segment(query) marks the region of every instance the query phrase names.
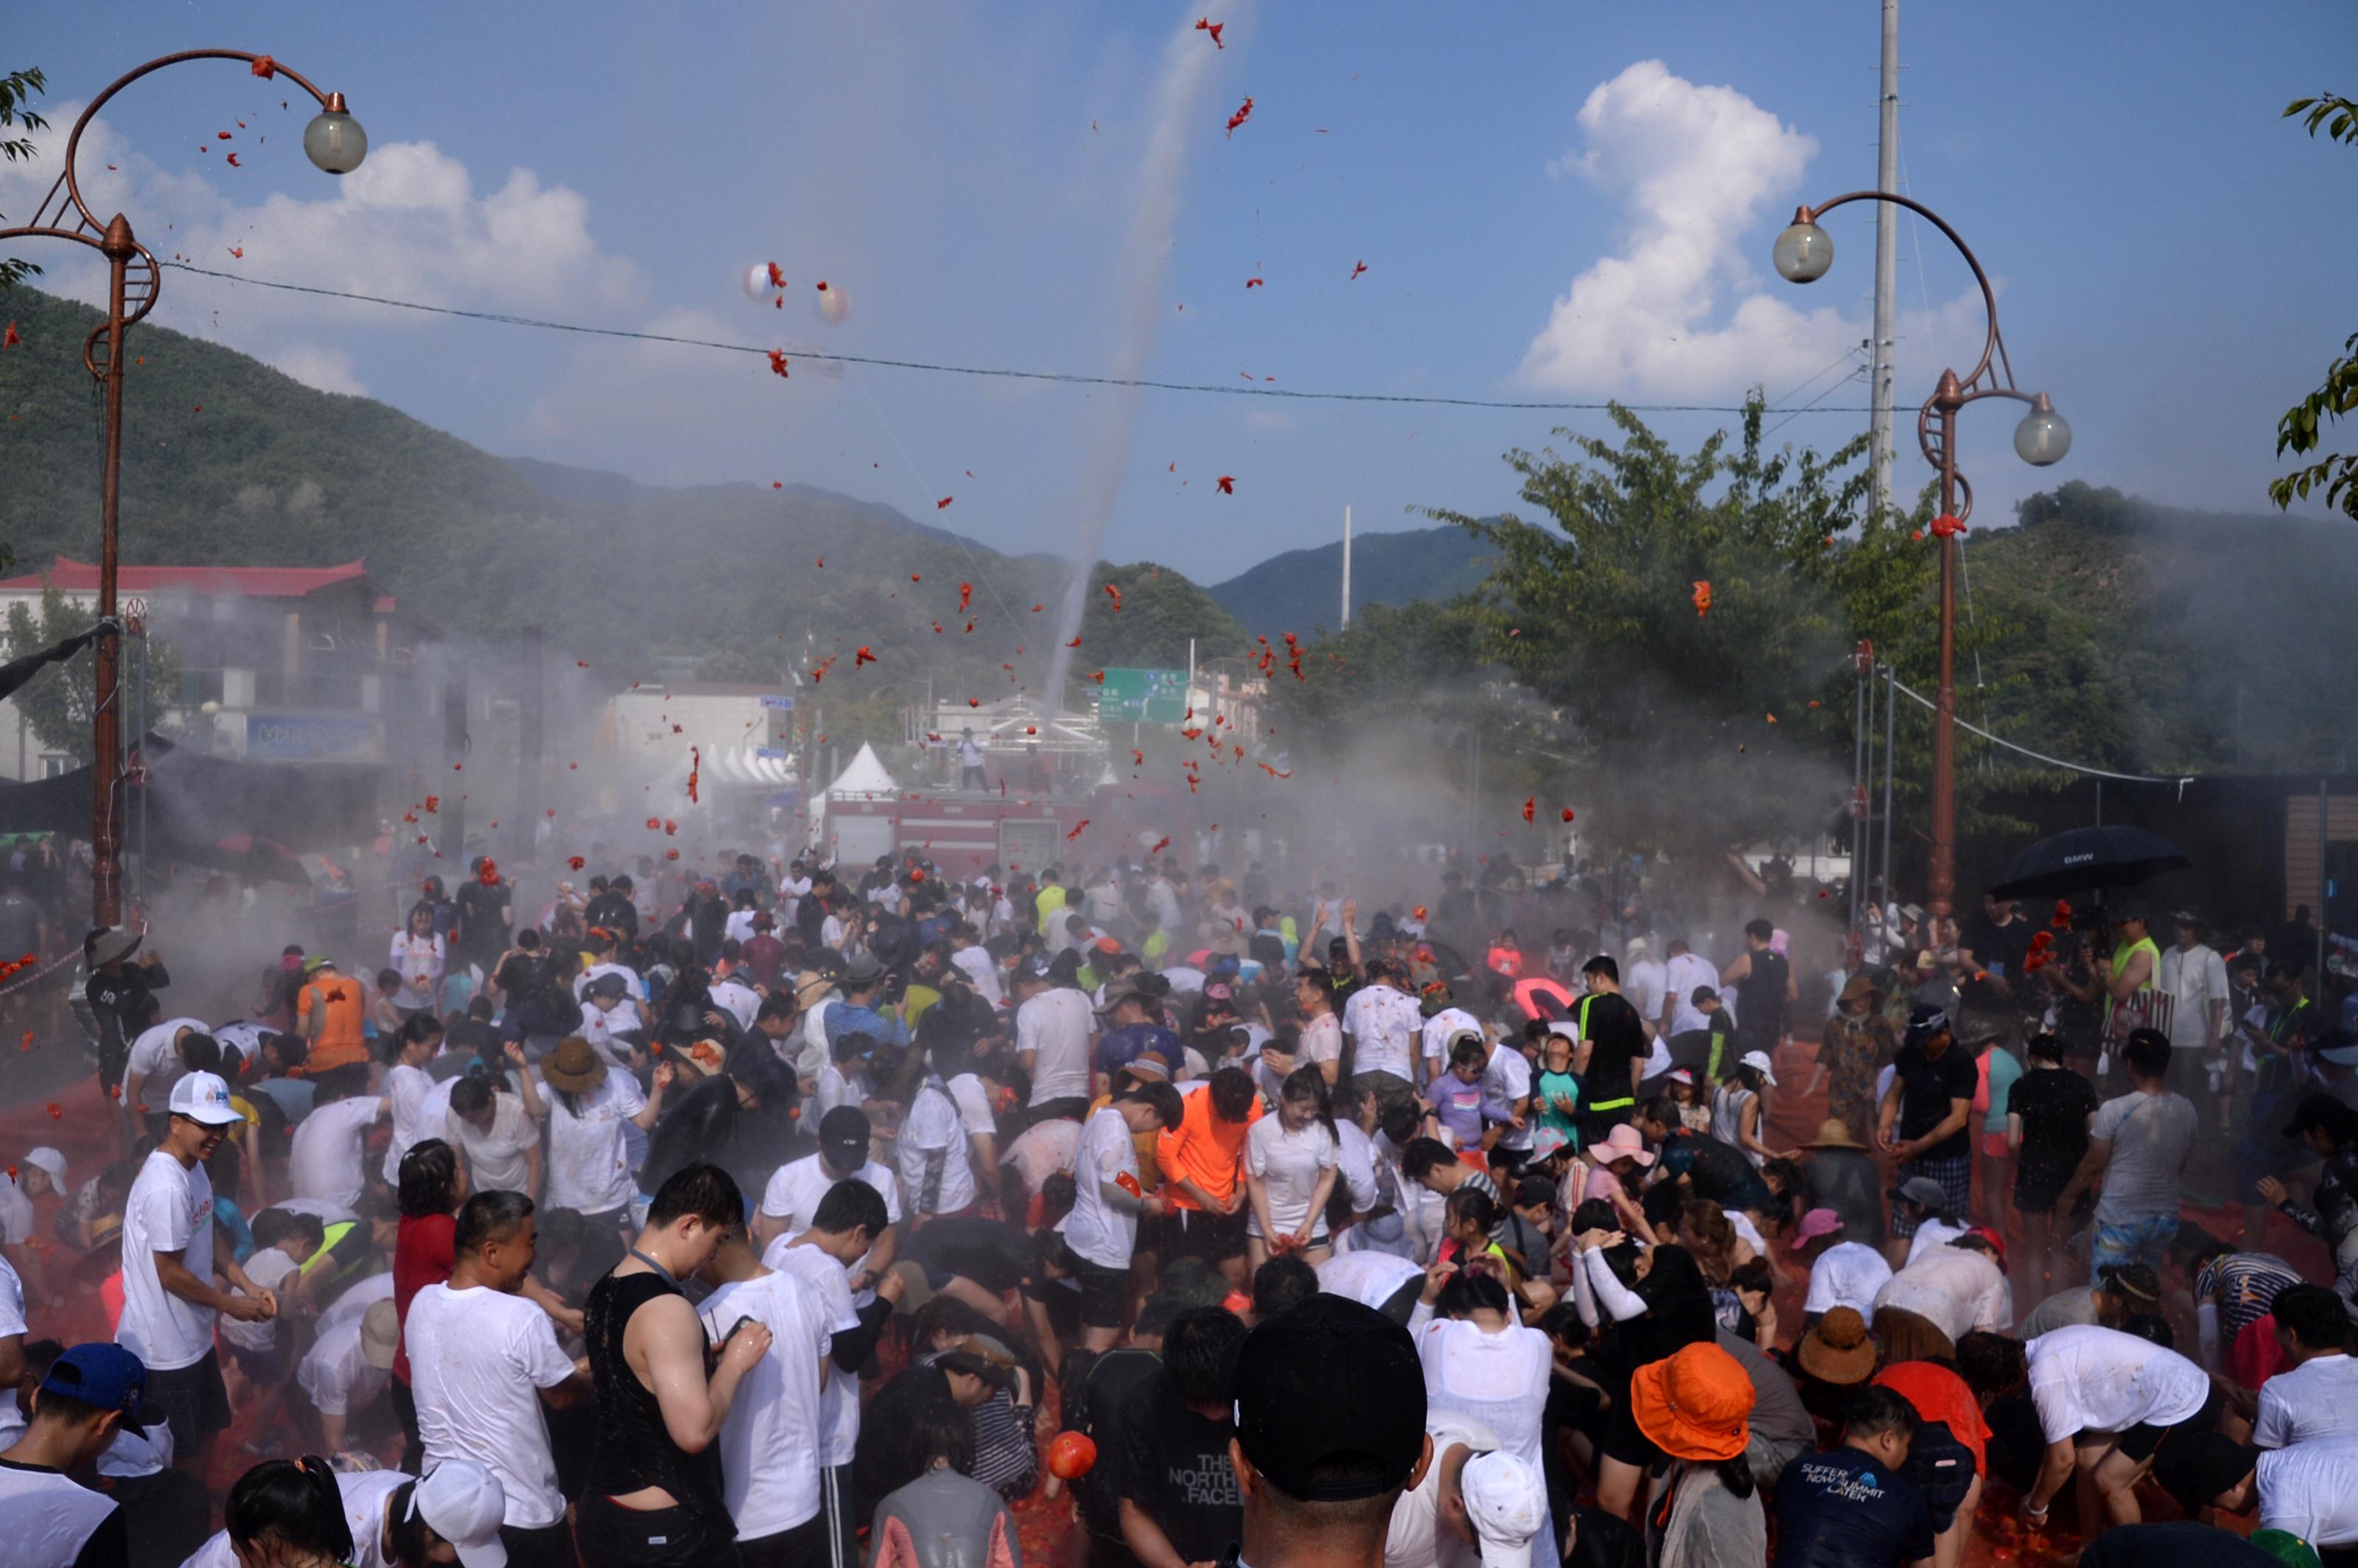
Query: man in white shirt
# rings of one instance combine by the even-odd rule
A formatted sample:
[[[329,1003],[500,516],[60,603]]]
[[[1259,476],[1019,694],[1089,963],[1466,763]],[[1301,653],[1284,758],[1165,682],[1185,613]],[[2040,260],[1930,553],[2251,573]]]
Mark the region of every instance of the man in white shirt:
[[[1520,1032],[1515,1037],[1492,1044],[1479,1083],[1482,1114],[1498,1131],[1489,1154],[1494,1173],[1505,1178],[1518,1173],[1531,1150],[1536,1115],[1531,1098],[1537,1044]]]
[[[2258,1513],[2258,1529],[2278,1530],[2308,1545],[2325,1563],[2344,1563],[2358,1545],[2358,1439],[2338,1438],[2309,1442],[2271,1452],[2246,1446],[2220,1433],[2207,1432],[2169,1447],[2154,1465],[2155,1476],[2192,1519],[2206,1507],[2237,1514]]]
[[[1856,1311],[1863,1319],[1871,1318],[1876,1299],[1894,1273],[1877,1248],[1846,1239],[1844,1221],[1834,1210],[1820,1207],[1803,1215],[1795,1231],[1795,1249],[1810,1261],[1811,1270],[1803,1313],[1805,1325],[1839,1305]]]
[[[1176,1088],[1166,1081],[1151,1081],[1127,1086],[1085,1123],[1074,1171],[1076,1201],[1062,1226],[1068,1260],[1080,1283],[1079,1311],[1084,1348],[1103,1353],[1117,1345],[1127,1315],[1129,1281],[1139,1217],[1166,1212],[1162,1198],[1141,1189],[1135,1137],[1141,1132],[1175,1130],[1183,1119],[1184,1105]]]
[[[444,1136],[468,1159],[471,1187],[475,1192],[514,1191],[536,1198],[544,1171],[539,1130],[521,1098],[482,1078],[469,1076],[450,1080]]]
[[[1424,1065],[1420,1082],[1430,1083],[1446,1071],[1449,1044],[1460,1032],[1482,1033],[1482,1026],[1474,1015],[1455,1004],[1454,994],[1444,981],[1434,981],[1424,988],[1419,1010],[1423,1021],[1420,1033],[1420,1047]]]
[[[146,1367],[146,1395],[172,1428],[177,1465],[200,1476],[207,1475],[214,1438],[230,1424],[231,1411],[214,1344],[217,1314],[250,1323],[268,1320],[277,1310],[273,1293],[254,1283],[226,1249],[214,1255],[213,1193],[203,1165],[242,1116],[232,1107],[226,1084],[215,1074],[192,1071],[173,1084],[165,1139],[145,1162],[125,1201],[121,1245],[124,1303],[115,1338]],[[216,1286],[217,1276],[236,1288],[233,1295]]]
[[[320,1419],[323,1445],[330,1454],[343,1450],[349,1416],[373,1403],[387,1390],[394,1353],[399,1342],[400,1324],[394,1303],[389,1298],[373,1303],[363,1314],[346,1316],[330,1327],[323,1325],[313,1346],[297,1368],[296,1379]]]
[[[895,1141],[900,1173],[913,1217],[927,1217],[965,1213],[976,1205],[979,1195],[965,1117],[937,1072],[928,1070],[912,1099]]]
[[[1695,1006],[1692,998],[1698,988],[1717,988],[1718,972],[1707,960],[1693,953],[1686,940],[1680,936],[1670,941],[1664,968],[1664,991],[1662,1018],[1658,1026],[1660,1033],[1671,1037],[1693,1030],[1710,1028],[1710,1017]]]
[[[989,788],[985,768],[985,752],[970,728],[962,729],[956,751],[961,772],[959,787],[963,790],[984,791]]]
[[[994,1013],[1003,1007],[1004,998],[1000,982],[995,960],[981,942],[979,932],[971,923],[962,920],[951,927],[948,938],[953,961],[976,993]]]
[[[292,1196],[325,1199],[349,1208],[356,1206],[365,1187],[364,1144],[368,1130],[391,1112],[391,1097],[347,1094],[334,1079],[320,1085],[312,1112],[293,1129],[287,1169],[287,1191]]]
[[[454,1266],[448,1282],[427,1285],[413,1298],[403,1329],[427,1469],[452,1457],[473,1460],[500,1479],[506,1502],[500,1535],[513,1568],[577,1568],[542,1405],[563,1409],[591,1394],[588,1364],[565,1357],[544,1310],[519,1293],[535,1256],[536,1228],[531,1200],[514,1190],[476,1192],[459,1210],[454,1237]]]
[[[141,1433],[139,1413],[146,1380],[137,1357],[116,1345],[85,1344],[68,1350],[54,1363],[37,1391],[32,1420],[0,1454],[0,1520],[8,1531],[5,1561],[13,1568],[96,1568],[128,1562],[129,1547],[125,1519],[116,1499],[72,1480],[67,1473],[83,1471],[110,1450],[120,1433]]]
[[[902,1214],[900,1185],[891,1169],[869,1158],[871,1123],[857,1107],[842,1106],[827,1112],[818,1125],[819,1152],[778,1167],[768,1182],[754,1222],[757,1238],[765,1245],[782,1238],[789,1242],[809,1229],[830,1188],[855,1179],[876,1190],[886,1205],[888,1226],[855,1271],[851,1287],[856,1294],[866,1292],[891,1266],[897,1251]]]
[[[2358,1364],[2345,1351],[2351,1326],[2341,1297],[2331,1287],[2304,1283],[2284,1287],[2271,1305],[2277,1341],[2288,1365],[2261,1387],[2253,1442],[2262,1448],[2276,1449],[2325,1438],[2358,1438]]]
[[[2161,1457],[2216,1426],[2223,1404],[2208,1376],[2198,1365],[2133,1334],[2091,1325],[2058,1328],[2026,1346],[1981,1335],[1959,1349],[1959,1369],[1978,1395],[2005,1392],[2015,1367],[2028,1385],[2048,1449],[2039,1476],[2023,1500],[2024,1518],[2035,1528],[2044,1528],[2054,1497],[2078,1468],[2101,1498],[2105,1518],[2082,1523],[2087,1532],[2142,1519],[2134,1487]]]
[[[1032,1076],[1029,1118],[1034,1121],[1057,1117],[1080,1120],[1089,1106],[1092,1011],[1088,996],[1074,984],[1059,983],[1049,964],[1036,958],[1016,974],[1015,1049],[1018,1062]]]
[[[139,1033],[132,1044],[124,1069],[122,1105],[135,1135],[145,1119],[145,1130],[160,1140],[171,1090],[179,1077],[195,1066],[210,1071],[219,1070],[219,1047],[202,1019],[182,1017],[157,1023]]]
[[[2222,1136],[2222,1101],[2218,1087],[2224,1082],[2226,1020],[2233,1000],[2223,957],[2201,940],[2203,930],[2199,915],[2182,911],[2174,915],[2175,942],[2160,957],[2158,989],[2172,998],[2169,1035],[2172,1049],[2166,1087],[2191,1101],[2199,1116],[2199,1134],[2186,1172],[2189,1197],[2202,1206],[2224,1200],[2226,1152],[2230,1141]]]
[[[1342,1030],[1353,1044],[1353,1084],[1364,1094],[1373,1094],[1386,1107],[1412,1097],[1417,1087],[1418,1034],[1422,1022],[1416,1001],[1403,991],[1390,964],[1372,958],[1365,966],[1366,982],[1353,990],[1343,1011]]]
[[[821,1518],[825,1390],[829,1379],[828,1353],[837,1319],[821,1290],[798,1274],[775,1271],[763,1264],[741,1225],[725,1233],[700,1276],[716,1287],[698,1310],[708,1339],[719,1344],[746,1318],[768,1329],[772,1341],[762,1359],[739,1383],[718,1440],[725,1499],[736,1529],[740,1551],[755,1562],[817,1562],[824,1552],[827,1520]]]
[[[1664,1010],[1669,996],[1667,964],[1652,957],[1650,941],[1642,935],[1631,937],[1626,947],[1621,984],[1624,995],[1636,1009],[1647,1027],[1650,1037],[1661,1038]]]
[[[1877,1292],[1871,1304],[1874,1313],[1888,1309],[1909,1313],[1925,1320],[1953,1343],[1973,1330],[2004,1330],[2013,1324],[2012,1302],[2009,1282],[1994,1260],[1994,1247],[1985,1233],[1975,1231],[1929,1249],[1895,1273]]]

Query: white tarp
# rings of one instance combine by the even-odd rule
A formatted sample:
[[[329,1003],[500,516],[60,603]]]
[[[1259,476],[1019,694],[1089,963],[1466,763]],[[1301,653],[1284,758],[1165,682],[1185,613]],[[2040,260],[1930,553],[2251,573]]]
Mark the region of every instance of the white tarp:
[[[899,785],[882,762],[871,744],[863,742],[856,755],[828,786],[827,795],[838,797],[866,797],[892,795],[899,792]]]

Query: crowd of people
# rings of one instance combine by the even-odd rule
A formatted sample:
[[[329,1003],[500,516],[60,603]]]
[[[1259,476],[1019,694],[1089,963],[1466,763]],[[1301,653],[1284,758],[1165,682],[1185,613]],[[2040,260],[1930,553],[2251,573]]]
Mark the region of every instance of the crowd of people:
[[[1515,906],[1493,881],[1383,909],[1159,860],[956,877],[911,854],[858,869],[744,854],[660,878],[600,873],[530,909],[488,861],[402,911],[382,965],[287,946],[240,1020],[173,1015],[174,979],[144,934],[101,929],[83,944],[105,1119],[81,1173],[54,1142],[13,1152],[0,1206],[0,1562],[33,1567],[686,1568],[1018,1568],[1026,1553],[1093,1568],[1303,1563],[1952,1568],[2009,1513],[2025,1555],[2071,1540],[2090,1563],[2358,1563],[2358,1040],[2325,1026],[2291,941],[2214,952],[2190,914],[2164,952],[2139,911],[2025,913],[1994,899],[1963,925],[1871,903],[1863,944],[1797,900],[1725,932],[1604,898]],[[2270,1249],[2304,1231],[2326,1245],[2308,1269]],[[2189,1201],[2232,1217],[2232,1237],[2185,1217]],[[1515,919],[1562,920],[1526,951]]]

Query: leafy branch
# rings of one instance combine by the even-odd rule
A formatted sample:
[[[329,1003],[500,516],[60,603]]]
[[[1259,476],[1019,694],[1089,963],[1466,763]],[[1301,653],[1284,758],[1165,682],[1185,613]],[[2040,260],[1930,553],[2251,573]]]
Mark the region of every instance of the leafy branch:
[[[2321,423],[2336,421],[2358,407],[2358,332],[2345,340],[2343,354],[2330,363],[2322,384],[2281,416],[2277,453],[2308,454],[2318,448]],[[2358,455],[2331,453],[2269,483],[2269,495],[2281,509],[2320,490],[2327,503],[2358,521]],[[2344,145],[2358,146],[2358,101],[2329,93],[2294,101],[2282,112],[2285,118],[2302,117],[2312,138],[2320,134]]]
[[[0,75],[0,126],[19,125],[27,130],[45,130],[49,124],[45,117],[27,106],[33,97],[47,90],[45,75],[36,67]],[[14,287],[21,278],[41,273],[41,266],[13,257],[0,257],[0,292]],[[30,138],[0,136],[0,157],[10,163],[31,160],[38,151]]]

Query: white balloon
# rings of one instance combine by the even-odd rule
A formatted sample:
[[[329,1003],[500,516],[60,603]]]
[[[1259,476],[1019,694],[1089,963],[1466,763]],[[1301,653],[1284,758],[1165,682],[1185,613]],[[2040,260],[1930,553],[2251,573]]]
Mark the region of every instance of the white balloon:
[[[771,264],[762,263],[751,266],[743,276],[742,286],[748,297],[758,302],[768,301],[776,291],[771,281]]]
[[[841,324],[849,311],[848,298],[841,286],[822,281],[817,284],[817,308],[822,318],[831,325]]]

